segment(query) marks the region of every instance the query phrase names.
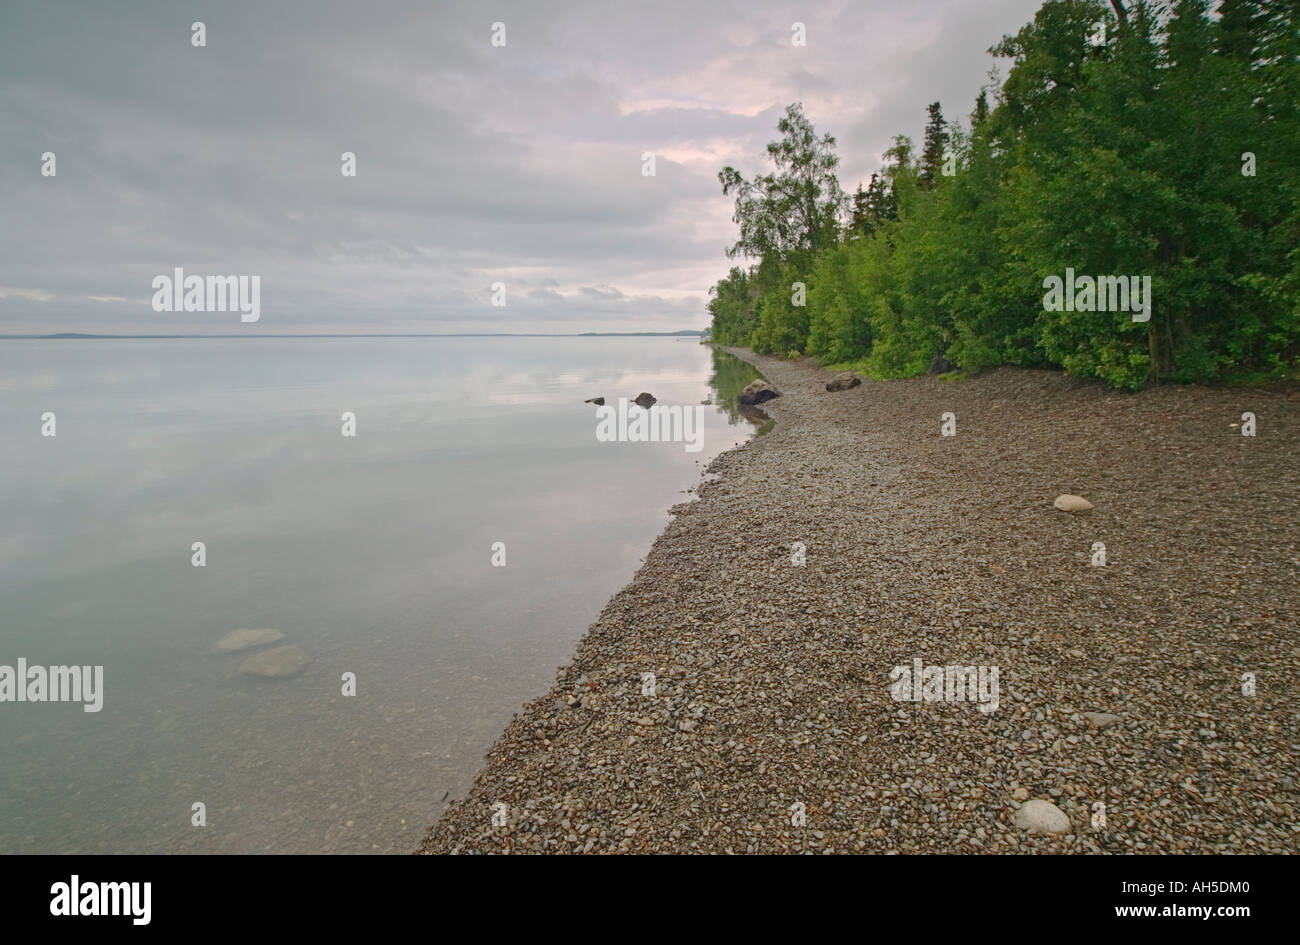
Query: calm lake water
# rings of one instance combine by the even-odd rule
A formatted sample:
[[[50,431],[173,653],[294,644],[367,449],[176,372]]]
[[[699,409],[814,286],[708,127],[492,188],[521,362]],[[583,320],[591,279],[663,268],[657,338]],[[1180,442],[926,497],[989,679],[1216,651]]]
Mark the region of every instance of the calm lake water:
[[[654,539],[712,457],[753,434],[733,408],[706,406],[702,452],[686,452],[681,443],[601,443],[588,397],[653,393],[664,404],[731,404],[753,368],[690,339],[642,338],[152,339],[0,342],[0,663],[104,665],[104,709],[86,714],[80,704],[0,702],[0,852],[410,852],[451,795],[465,791],[486,750],[521,703],[544,692],[608,597],[630,579]],[[312,661],[294,678],[263,681],[235,670],[247,653],[215,655],[211,644],[237,627],[276,627]],[[356,413],[356,437],[340,435],[342,412]],[[41,436],[41,414],[56,415],[57,437]],[[195,802],[206,804],[207,827],[190,826]],[[195,541],[206,542],[206,567],[190,564]],[[506,546],[506,567],[492,567],[494,541]],[[356,696],[343,696],[341,676],[356,673]]]

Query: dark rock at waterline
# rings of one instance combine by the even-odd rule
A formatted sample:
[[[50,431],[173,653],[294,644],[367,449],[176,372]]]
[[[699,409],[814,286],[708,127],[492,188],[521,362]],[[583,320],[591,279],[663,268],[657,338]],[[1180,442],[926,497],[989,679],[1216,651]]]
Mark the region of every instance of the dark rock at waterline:
[[[648,408],[657,402],[657,398],[647,392],[641,392],[635,399],[633,403],[643,408]]]
[[[743,405],[756,405],[781,396],[779,392],[766,381],[761,379],[757,379],[746,386],[738,396],[738,404]]]
[[[928,371],[929,375],[937,375],[951,372],[957,369],[956,365],[947,360],[943,353],[936,353],[931,362]]]
[[[838,373],[826,386],[827,392],[837,392],[846,390],[857,386],[861,384],[861,379],[856,373],[849,371]]]
[[[603,406],[605,403],[605,399],[602,395],[597,397],[585,400],[584,403],[590,404],[594,404],[598,406]]]

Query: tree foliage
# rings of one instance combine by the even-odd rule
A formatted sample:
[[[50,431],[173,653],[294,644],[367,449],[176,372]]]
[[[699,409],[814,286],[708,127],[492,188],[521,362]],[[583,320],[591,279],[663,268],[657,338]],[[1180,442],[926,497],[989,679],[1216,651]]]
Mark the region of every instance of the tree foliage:
[[[716,339],[765,351],[809,353],[827,363],[859,363],[877,376],[903,376],[927,371],[938,354],[967,371],[1004,363],[1054,365],[1122,387],[1286,372],[1300,351],[1300,3],[1251,0],[1144,2],[1047,0],[1030,23],[989,50],[1012,61],[1004,82],[978,92],[968,128],[945,122],[939,103],[930,104],[921,154],[904,135],[883,155],[884,166],[846,200],[836,180],[835,138],[817,133],[799,105],[790,106],[768,151],[777,171],[749,182],[729,167],[719,175],[726,195],[735,195],[740,237],[731,251],[755,260],[717,284],[710,303]],[[1092,277],[1150,277],[1150,320],[1134,320],[1130,311],[1047,310],[1043,280],[1069,270]],[[806,286],[805,305],[791,287]]]
[[[819,138],[799,103],[791,104],[777,125],[782,137],[767,145],[767,153],[777,170],[746,180],[735,168],[728,166],[718,174],[725,195],[735,194],[734,220],[741,230],[736,244],[727,251],[730,257],[741,255],[763,259],[774,255],[784,261],[803,261],[837,241],[840,216],[846,201],[834,171],[838,165],[834,139],[829,133]]]

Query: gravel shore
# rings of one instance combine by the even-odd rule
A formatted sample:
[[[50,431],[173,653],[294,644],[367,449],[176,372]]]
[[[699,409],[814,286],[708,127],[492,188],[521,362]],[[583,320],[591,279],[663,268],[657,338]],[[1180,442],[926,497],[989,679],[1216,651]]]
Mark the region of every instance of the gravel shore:
[[[715,460],[696,501],[681,505],[632,582],[611,600],[547,695],[528,703],[503,733],[470,790],[428,832],[420,852],[1010,852],[1283,853],[1297,850],[1300,637],[1296,633],[1300,443],[1297,392],[1176,387],[1126,394],[1052,372],[1002,369],[960,382],[921,377],[827,393],[830,374],[807,359],[789,362],[732,351],[756,365],[784,395],[764,405],[776,428]],[[891,669],[914,662],[997,668],[1000,697],[994,712],[967,701],[904,702],[891,698]],[[1038,798],[1068,816],[1067,833],[1035,833],[1021,825]],[[1052,507],[1062,492],[1084,496],[1096,508],[1075,514]],[[1244,437],[1236,425],[1247,410],[1257,416],[1257,436]],[[940,435],[944,412],[955,414],[956,435]],[[1095,541],[1105,543],[1106,565],[1093,565]],[[794,543],[806,545],[805,563],[795,564]]]

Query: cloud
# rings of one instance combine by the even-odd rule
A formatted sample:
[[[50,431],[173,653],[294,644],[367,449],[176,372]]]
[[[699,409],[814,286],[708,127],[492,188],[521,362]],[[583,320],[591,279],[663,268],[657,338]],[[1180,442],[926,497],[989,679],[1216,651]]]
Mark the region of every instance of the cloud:
[[[763,150],[785,105],[801,100],[817,126],[838,136],[846,191],[869,174],[894,133],[919,134],[928,102],[940,99],[951,117],[965,114],[992,62],[983,50],[1030,19],[1038,0],[940,0],[922,5],[838,0],[800,5],[809,45],[791,46],[791,8],[771,0],[734,5],[669,2],[643,4],[502,2],[488,11],[474,2],[333,2],[233,0],[191,15],[159,0],[112,5],[10,4],[0,36],[0,206],[0,284],[43,288],[0,290],[0,331],[217,332],[671,329],[704,327],[708,287],[733,264],[723,254],[735,231],[715,174],[728,163],[748,174],[765,167]],[[145,304],[153,277],[181,265],[186,271],[261,276],[262,320],[246,327],[220,313],[155,313]],[[510,305],[493,309],[488,286],[501,279],[509,285]],[[189,23],[206,20],[208,46],[191,47]],[[57,177],[39,174],[44,151],[58,154]],[[506,47],[489,43],[494,20],[508,24]],[[340,155],[355,152],[357,176],[342,177]],[[656,176],[640,173],[645,150],[656,154]]]
[[[0,299],[19,298],[44,303],[53,298],[52,294],[43,290],[10,287],[0,285]]]

